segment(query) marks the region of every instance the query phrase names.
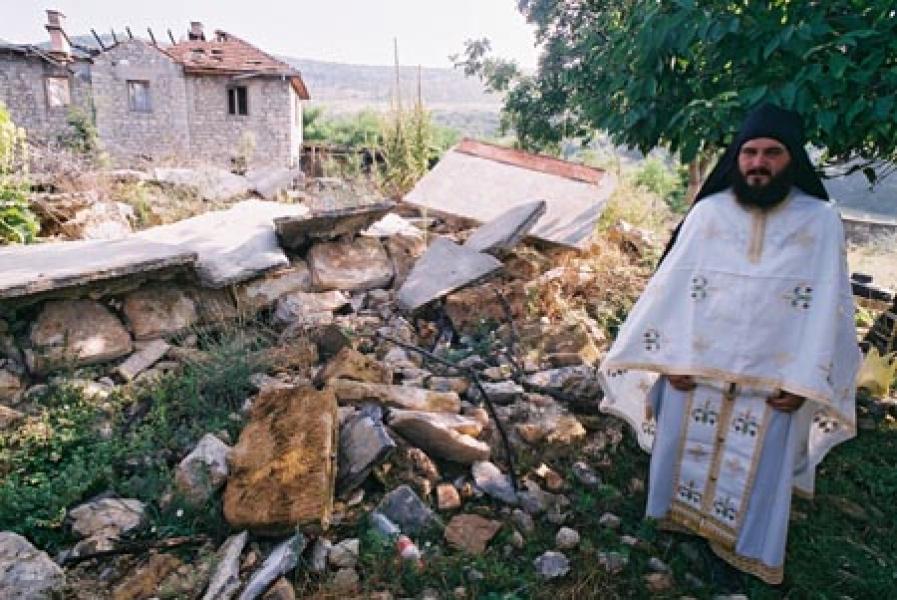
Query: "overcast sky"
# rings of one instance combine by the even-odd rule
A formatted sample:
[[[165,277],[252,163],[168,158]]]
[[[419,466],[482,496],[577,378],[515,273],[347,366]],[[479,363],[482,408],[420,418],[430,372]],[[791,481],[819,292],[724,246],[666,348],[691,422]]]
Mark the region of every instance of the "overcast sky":
[[[129,25],[135,35],[146,36],[146,28],[151,26],[157,38],[167,38],[166,30],[170,28],[177,39],[184,35],[191,20],[202,21],[207,32],[222,29],[244,38],[271,53],[297,57],[360,64],[392,64],[392,39],[398,37],[400,58],[403,65],[450,66],[448,55],[461,52],[466,38],[489,37],[497,55],[516,59],[522,66],[533,68],[536,62],[533,31],[516,9],[517,0],[103,0],[0,0],[0,39],[16,42],[43,41],[47,38],[45,8],[58,9],[66,15],[66,31],[70,34],[87,34],[91,27],[104,34],[113,27],[121,33]]]

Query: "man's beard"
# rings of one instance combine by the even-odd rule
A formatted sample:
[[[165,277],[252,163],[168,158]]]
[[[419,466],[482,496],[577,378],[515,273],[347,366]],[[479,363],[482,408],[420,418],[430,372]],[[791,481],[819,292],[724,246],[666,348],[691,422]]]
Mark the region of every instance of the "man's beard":
[[[773,177],[769,171],[762,168],[754,169],[743,175],[737,167],[732,172],[732,185],[737,199],[742,205],[764,209],[768,209],[777,205],[787,197],[794,182],[794,168],[792,163],[777,175]],[[747,181],[747,177],[760,174],[768,176],[770,180],[764,186],[751,186]]]

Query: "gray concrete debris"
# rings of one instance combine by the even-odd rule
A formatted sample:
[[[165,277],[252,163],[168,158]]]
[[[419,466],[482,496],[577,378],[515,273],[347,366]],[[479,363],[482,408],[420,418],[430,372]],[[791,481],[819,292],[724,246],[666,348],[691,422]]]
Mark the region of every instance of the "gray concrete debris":
[[[257,200],[247,200],[234,205],[226,210],[208,212],[182,221],[145,230],[134,235],[137,239],[179,246],[181,251],[196,253],[197,258],[195,268],[201,282],[208,287],[218,288],[243,281],[267,270],[289,266],[289,260],[278,243],[274,230],[273,220],[279,217],[302,215],[308,210],[305,206],[294,204],[282,204]]]
[[[572,466],[572,471],[574,476],[579,483],[589,488],[597,488],[601,483],[601,479],[589,465],[582,461],[577,461]]]
[[[511,380],[496,382],[482,382],[481,384],[484,390],[492,401],[498,404],[510,404],[525,393],[525,389],[520,385]],[[476,386],[472,386],[467,391],[467,396],[473,401],[477,402],[482,400],[480,391]]]
[[[181,288],[169,283],[155,283],[140,288],[126,295],[121,308],[130,329],[137,340],[144,340],[170,336],[183,332],[196,323],[199,317],[195,302]]]
[[[229,600],[236,592],[240,585],[240,557],[248,539],[248,532],[244,531],[238,534],[232,535],[222,544],[217,553],[215,570],[204,596],[202,600]]]
[[[566,575],[570,570],[570,562],[564,554],[554,551],[547,551],[535,559],[533,563],[538,576],[544,579],[552,579]]]
[[[497,466],[488,461],[480,461],[473,464],[471,469],[471,473],[475,483],[478,488],[488,495],[507,504],[514,505],[518,504],[518,498],[509,477],[502,472]]]
[[[501,255],[511,251],[536,224],[546,211],[546,201],[539,200],[513,207],[480,227],[470,236],[464,244],[466,248],[494,255]]]
[[[194,263],[197,256],[195,252],[183,247],[136,238],[132,236],[121,240],[95,240],[9,246],[0,249],[0,301],[42,293],[78,287],[97,282],[103,282],[138,274],[146,275],[188,267]]]
[[[61,300],[46,302],[31,328],[30,339],[33,348],[25,352],[30,372],[42,374],[62,365],[83,366],[107,361],[127,355],[132,349],[131,337],[116,316],[104,306],[92,300]]]
[[[541,371],[529,375],[526,379],[527,383],[549,390],[558,391],[563,391],[570,383],[584,379],[595,379],[595,369],[587,365],[576,365]]]
[[[353,240],[343,240],[332,242],[320,242],[311,247],[307,255],[308,264],[314,289],[321,291],[332,290],[359,291],[386,287],[392,280],[394,273],[392,263],[385,249],[378,239],[359,237]]]
[[[194,190],[202,199],[216,202],[230,199],[248,194],[252,186],[247,178],[232,173],[222,168],[207,166],[198,169],[182,168],[157,168],[152,170],[151,175],[152,180],[164,184],[188,188]]]
[[[206,433],[192,451],[182,459],[178,466],[175,476],[175,485],[177,489],[188,501],[197,506],[201,505],[208,501],[215,492],[223,486],[227,478],[229,471],[227,460],[231,448],[214,435]]]
[[[0,598],[23,600],[43,600],[54,596],[60,592],[65,584],[65,575],[62,569],[52,561],[48,555],[34,547],[27,539],[16,533],[6,531],[0,533]]]
[[[142,372],[149,368],[164,357],[171,346],[162,339],[158,339],[152,341],[146,346],[133,354],[117,367],[116,371],[125,381],[130,382]]]
[[[301,168],[273,167],[259,167],[246,172],[245,177],[253,190],[265,199],[271,201],[275,200],[281,192],[293,187],[296,181],[305,179]]]
[[[340,440],[338,458],[338,470],[336,486],[338,496],[344,497],[364,482],[372,468],[387,458],[396,449],[396,443],[390,436],[382,421],[382,409],[375,405],[366,405],[347,419],[340,427]]]
[[[458,245],[444,238],[435,238],[426,252],[416,263],[398,293],[398,303],[401,310],[411,312],[430,302],[465,286],[479,282],[501,269],[502,263],[492,256]]]
[[[440,523],[439,519],[433,512],[417,495],[408,485],[401,485],[384,496],[375,510],[400,527],[403,532],[410,534],[414,534]]]
[[[611,574],[616,574],[622,571],[628,565],[628,558],[624,555],[620,553],[611,551],[612,552],[599,552],[597,556],[598,558],[598,564],[607,572]]]
[[[474,436],[478,435],[482,429],[482,425],[478,420],[455,414],[401,410],[391,410],[388,419],[390,427],[428,454],[442,459],[464,464],[469,464],[479,461],[488,460],[491,451],[489,444],[477,440]]]
[[[257,572],[253,574],[240,596],[238,600],[253,600],[258,597],[278,578],[296,567],[299,558],[307,543],[305,538],[300,532],[276,546]]]
[[[368,227],[381,218],[395,206],[393,202],[380,202],[355,207],[314,212],[310,214],[277,217],[274,222],[277,234],[284,247],[293,250],[303,249],[316,240],[328,240],[347,235],[353,235]]]
[[[134,218],[133,209],[128,205],[117,202],[93,202],[86,207],[76,212],[73,217],[61,225],[62,230],[70,239],[95,239],[108,240],[125,238],[132,233],[131,223],[130,219]]]

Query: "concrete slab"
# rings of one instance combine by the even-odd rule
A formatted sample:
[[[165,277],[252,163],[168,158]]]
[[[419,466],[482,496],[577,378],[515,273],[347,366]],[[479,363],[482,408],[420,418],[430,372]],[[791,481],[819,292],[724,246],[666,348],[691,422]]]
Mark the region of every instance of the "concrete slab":
[[[496,255],[508,252],[534,227],[546,211],[547,204],[543,199],[514,207],[477,229],[464,244],[465,247],[478,251]]]
[[[212,201],[223,201],[239,196],[244,196],[249,193],[252,187],[249,181],[244,177],[218,167],[204,167],[196,169],[184,168],[167,168],[162,167],[152,170],[151,180],[164,184],[192,188],[204,199]]]
[[[275,228],[282,245],[289,249],[302,249],[314,241],[333,239],[343,235],[356,233],[370,226],[381,218],[395,206],[393,202],[380,202],[355,207],[314,212],[305,215],[287,216],[275,219]]]
[[[279,245],[274,227],[274,220],[283,217],[301,217],[308,209],[300,205],[278,203],[256,200],[248,200],[239,203],[226,210],[210,212],[178,222],[149,229],[134,235],[141,240],[180,246],[181,250],[192,252],[198,256],[195,265],[196,272],[203,285],[218,288],[249,279],[255,275],[267,270],[290,265],[289,260]]]
[[[467,285],[478,282],[501,269],[502,263],[494,257],[456,244],[444,238],[436,238],[423,256],[417,261],[407,279],[398,292],[398,302],[400,309],[410,312],[438,298]]]
[[[142,273],[148,273],[192,265],[197,257],[196,252],[184,247],[131,237],[118,240],[97,240],[62,242],[20,246],[12,246],[0,249],[0,301],[81,286]]]
[[[286,190],[290,188],[295,180],[299,179],[304,177],[302,170],[298,168],[274,167],[260,167],[262,168],[252,169],[247,172],[245,177],[254,191],[267,200],[275,200],[277,196],[282,190]]]
[[[432,170],[420,180],[403,201],[428,211],[428,215],[454,215],[485,224],[513,207],[532,202],[534,198],[546,200],[546,213],[529,233],[533,237],[556,244],[577,248],[587,247],[606,202],[616,185],[615,177],[604,171],[556,159],[468,140],[464,140],[446,154]]]

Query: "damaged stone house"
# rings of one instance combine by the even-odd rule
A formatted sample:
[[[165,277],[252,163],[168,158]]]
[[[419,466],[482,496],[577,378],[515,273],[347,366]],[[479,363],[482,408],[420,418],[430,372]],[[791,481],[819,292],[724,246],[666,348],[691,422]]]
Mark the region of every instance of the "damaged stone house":
[[[109,45],[97,38],[98,48],[73,43],[63,28],[64,14],[48,9],[49,46],[0,42],[0,102],[5,104],[15,122],[26,129],[33,139],[55,140],[70,133],[69,117],[75,109],[94,123],[103,149],[116,162],[124,165],[145,162],[201,162],[227,166],[244,159],[251,165],[293,166],[299,162],[302,145],[302,101],[310,98],[305,83],[297,70],[234,35],[218,30],[207,39],[201,23],[193,22],[186,39],[166,44],[121,35]]]

